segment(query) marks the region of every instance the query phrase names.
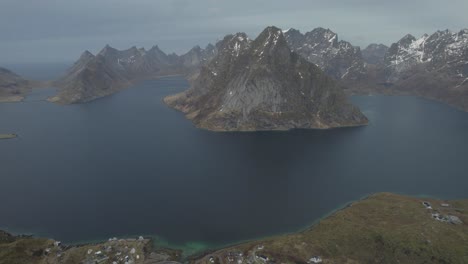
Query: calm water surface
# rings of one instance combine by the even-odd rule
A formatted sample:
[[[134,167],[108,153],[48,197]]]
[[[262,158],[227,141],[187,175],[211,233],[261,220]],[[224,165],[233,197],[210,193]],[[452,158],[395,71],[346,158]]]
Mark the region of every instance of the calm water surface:
[[[365,96],[352,99],[370,119],[370,126],[325,131],[303,130],[289,132],[217,133],[196,129],[182,114],[167,107],[161,101],[163,97],[186,89],[188,84],[180,77],[153,81],[147,81],[113,96],[82,105],[61,106],[41,101],[51,90],[38,90],[24,103],[0,104],[0,133],[18,133],[20,138],[0,141],[0,228],[50,236],[66,242],[73,242],[127,235],[158,235],[174,243],[182,244],[191,241],[202,241],[214,245],[296,230],[309,224],[348,202],[374,192],[386,191],[414,195],[428,195],[446,198],[468,198],[468,140],[468,114],[438,103],[410,97]]]

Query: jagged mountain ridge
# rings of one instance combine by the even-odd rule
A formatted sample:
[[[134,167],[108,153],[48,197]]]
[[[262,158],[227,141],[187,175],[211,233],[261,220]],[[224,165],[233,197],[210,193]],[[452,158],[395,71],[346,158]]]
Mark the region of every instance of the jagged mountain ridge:
[[[468,75],[468,28],[456,33],[448,30],[442,31],[438,31],[431,35],[424,34],[423,36],[417,39],[413,36],[409,34],[402,38],[396,43],[392,44],[385,56],[384,62],[387,69],[388,76],[388,81],[395,81],[400,79],[405,72],[413,67],[423,64],[427,71],[443,71],[453,76],[458,76],[463,83]]]
[[[364,61],[359,47],[355,47],[348,42],[338,39],[338,35],[329,29],[319,27],[303,34],[299,30],[291,29],[284,31],[285,37],[291,49],[309,61],[321,68],[324,72],[338,80],[355,80],[363,78],[366,72]]]
[[[181,56],[174,54],[166,55],[158,46],[154,46],[148,51],[143,48],[139,49],[135,47],[121,51],[106,45],[96,56],[86,50],[80,58],[67,72],[63,77],[55,82],[55,85],[60,88],[58,95],[50,99],[50,101],[66,104],[87,102],[116,92],[129,86],[136,81],[168,75],[186,75],[194,73],[200,65],[205,63],[213,57],[216,51],[213,45],[208,45],[206,49],[202,49],[198,46]]]
[[[409,34],[389,47],[383,57],[382,55],[387,46],[372,44],[363,51],[347,42],[338,40],[338,36],[329,29],[318,28],[304,34],[294,29],[283,31],[290,48],[325,71],[329,75],[339,80],[347,93],[374,93],[415,95],[444,102],[468,111],[467,29],[458,32],[438,31],[431,35],[424,35],[419,39]],[[218,46],[210,45],[203,49],[197,46],[185,54],[180,56],[173,54],[167,55],[156,46],[149,50],[133,48],[119,53],[119,63],[115,63],[115,57],[106,59],[86,53],[82,57],[67,75],[58,82],[63,100],[57,100],[63,103],[84,102],[110,94],[128,86],[136,80],[171,74],[185,74],[191,82],[196,79],[200,72],[200,65],[207,64],[218,52]],[[86,68],[86,74],[81,72]]]
[[[238,33],[234,35],[229,35],[216,45],[218,51],[216,56],[200,70],[200,74],[188,91],[164,98],[167,104],[183,112],[199,127],[216,131],[285,130],[296,128],[327,128],[367,124],[367,120],[357,108],[348,103],[343,93],[332,78],[328,77],[316,66],[290,50],[286,39],[281,30],[275,27],[268,27],[254,40],[250,40],[245,33]]]
[[[397,42],[392,44],[385,56],[380,81],[390,85],[386,92],[392,94],[406,94],[418,96],[447,103],[458,108],[468,111],[468,28],[457,32],[451,32],[450,30],[438,31],[430,35],[425,34],[418,39],[409,34],[405,36]]]

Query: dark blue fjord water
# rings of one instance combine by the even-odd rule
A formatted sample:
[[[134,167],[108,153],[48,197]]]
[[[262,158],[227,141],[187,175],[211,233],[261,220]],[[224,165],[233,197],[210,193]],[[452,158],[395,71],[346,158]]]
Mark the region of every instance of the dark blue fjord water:
[[[412,195],[427,195],[445,198],[468,198],[468,114],[442,104],[411,97],[364,96],[351,98],[370,119],[370,125],[365,127],[328,130],[300,130],[288,132],[216,133],[197,129],[180,113],[165,106],[161,101],[164,96],[182,91],[189,85],[179,77],[144,82],[113,96],[82,105],[60,106],[39,100],[49,91],[39,89],[24,103],[0,104],[0,133],[18,133],[18,139],[0,141],[0,228],[49,236],[67,242],[74,242],[130,235],[157,235],[177,244],[199,241],[216,245],[298,230],[350,201],[358,199],[370,193],[386,191]]]

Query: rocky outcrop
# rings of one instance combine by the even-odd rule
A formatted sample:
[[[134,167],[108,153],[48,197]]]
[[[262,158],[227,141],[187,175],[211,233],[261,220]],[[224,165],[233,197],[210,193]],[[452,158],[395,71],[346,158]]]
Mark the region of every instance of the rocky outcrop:
[[[309,62],[296,53],[291,51],[281,30],[274,27],[268,27],[253,41],[248,38],[246,34],[242,33],[227,36],[217,44],[217,55],[206,65],[201,68],[200,73],[189,90],[183,93],[165,98],[165,102],[170,106],[182,111],[192,120],[197,127],[218,131],[286,130],[297,128],[317,128],[322,129],[346,126],[363,125],[367,123],[367,119],[359,110],[347,101],[343,93],[334,80],[324,74],[321,69]]]
[[[30,81],[24,79],[18,75],[4,68],[0,68],[0,102],[12,102],[19,101],[23,100],[24,96],[31,90],[32,84]]]
[[[352,45],[348,42],[338,39],[338,35],[329,29],[317,28],[304,34],[295,29],[291,29],[284,31],[285,38],[291,49],[306,59],[319,67],[327,74],[339,80],[356,80],[365,77],[366,71],[364,61],[361,54],[360,48]]]

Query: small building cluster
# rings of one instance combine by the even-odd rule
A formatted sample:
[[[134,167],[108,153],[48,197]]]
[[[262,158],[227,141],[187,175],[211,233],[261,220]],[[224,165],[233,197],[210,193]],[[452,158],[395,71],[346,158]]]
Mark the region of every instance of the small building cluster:
[[[254,263],[244,258],[244,254],[242,252],[238,251],[229,251],[231,252],[227,252],[223,257],[224,258],[230,263],[236,264],[249,263]],[[209,262],[212,263],[216,263],[218,259],[213,256],[210,256],[209,258]]]
[[[280,263],[272,256],[267,253],[269,252],[265,250],[265,246],[262,244],[252,247],[248,252],[237,251],[235,250],[224,252],[220,255],[208,255],[206,261],[213,264],[221,263],[244,264],[271,264]],[[324,263],[323,257],[317,255],[312,255],[307,261],[308,264]]]
[[[141,237],[130,239],[124,239],[110,238],[107,242],[78,245],[65,245],[58,241],[51,240],[45,244],[43,249],[36,251],[45,259],[44,263],[68,263],[71,259],[83,264],[130,264],[141,263],[147,261],[151,261],[152,264],[154,259],[161,259],[161,255],[163,257],[162,261],[168,260],[171,256],[163,254],[158,254],[152,251],[149,255],[147,251],[151,246],[151,240],[140,236]],[[174,256],[178,256],[177,252]]]
[[[432,218],[437,221],[454,224],[457,225],[463,224],[463,223],[459,217],[452,215],[448,215],[450,214],[444,215],[442,214],[436,210],[434,210],[430,202],[425,201],[421,203],[424,205],[426,209],[434,211],[431,214]],[[441,207],[448,208],[450,207],[450,204],[444,203],[443,204],[442,202]]]
[[[140,253],[145,245],[145,241],[141,236],[137,239],[118,239],[114,237],[109,239],[106,243],[87,249],[86,254],[82,263],[87,264],[98,264],[102,263],[123,264],[130,264],[135,263],[143,257],[138,254]]]

